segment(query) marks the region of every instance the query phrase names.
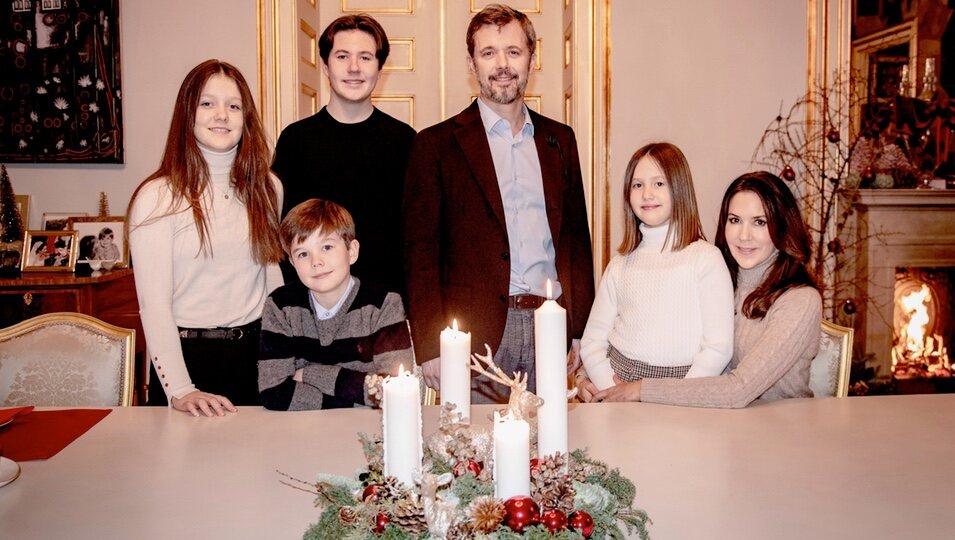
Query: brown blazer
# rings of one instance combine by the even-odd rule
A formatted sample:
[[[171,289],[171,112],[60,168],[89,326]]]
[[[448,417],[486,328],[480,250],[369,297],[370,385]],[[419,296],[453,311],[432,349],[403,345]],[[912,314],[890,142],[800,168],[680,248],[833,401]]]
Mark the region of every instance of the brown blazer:
[[[472,333],[472,350],[483,353],[485,342],[496,352],[504,332],[509,288],[510,254],[503,203],[485,130],[476,101],[458,115],[418,133],[414,141],[407,170],[403,206],[408,309],[417,360],[419,364],[439,356],[439,333],[456,318],[462,330]],[[559,301],[568,311],[568,340],[581,336],[593,302],[594,284],[591,242],[576,140],[571,128],[530,111],[541,168],[547,215],[556,253],[556,268],[563,292]]]

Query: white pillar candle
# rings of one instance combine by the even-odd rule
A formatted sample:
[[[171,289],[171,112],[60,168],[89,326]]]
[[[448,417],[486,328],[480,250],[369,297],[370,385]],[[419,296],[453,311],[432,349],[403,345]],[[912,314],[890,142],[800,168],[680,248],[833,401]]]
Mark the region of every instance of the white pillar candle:
[[[517,495],[530,496],[530,462],[529,439],[529,426],[526,421],[513,419],[509,415],[501,417],[495,410],[494,417],[494,464],[495,498],[504,500]]]
[[[470,414],[470,370],[469,365],[471,349],[471,334],[458,331],[457,320],[452,320],[452,328],[445,328],[440,334],[440,398],[442,406],[448,403],[454,403],[456,412],[461,414],[463,421],[468,422]]]
[[[537,449],[539,458],[558,452],[564,454],[568,453],[567,388],[566,310],[551,298],[551,281],[547,280],[547,299],[535,312],[535,328],[536,394],[545,401],[538,411]]]
[[[402,365],[398,376],[385,378],[383,382],[383,442],[384,472],[386,476],[392,476],[408,486],[414,486],[415,474],[420,471],[423,453],[422,446],[422,428],[420,388],[418,378],[405,371]]]

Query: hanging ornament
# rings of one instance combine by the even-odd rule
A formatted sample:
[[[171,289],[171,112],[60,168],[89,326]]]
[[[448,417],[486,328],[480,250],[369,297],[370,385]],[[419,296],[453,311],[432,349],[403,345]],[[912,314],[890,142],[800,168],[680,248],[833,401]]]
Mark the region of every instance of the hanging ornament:
[[[382,488],[382,484],[370,484],[364,488],[362,495],[362,501],[367,502],[372,502],[377,501]]]
[[[568,518],[562,511],[555,509],[550,509],[543,513],[540,519],[540,523],[546,527],[550,533],[555,534],[560,531],[566,529],[568,525]]]
[[[531,497],[519,495],[509,498],[505,503],[505,517],[503,523],[517,533],[522,533],[524,529],[540,521],[540,512],[537,504]]]
[[[386,525],[390,522],[390,518],[386,513],[381,512],[375,517],[374,526],[373,530],[375,534],[380,534],[384,532]]]
[[[860,184],[860,187],[870,187],[873,182],[875,178],[875,174],[874,170],[870,167],[866,167],[861,175],[862,181]]]
[[[827,245],[828,251],[832,253],[837,254],[841,253],[843,250],[841,242],[839,238],[832,239]]]
[[[845,300],[842,307],[843,310],[846,314],[851,315],[855,314],[857,310],[857,306],[854,301],[850,298]]]
[[[464,461],[458,461],[455,465],[453,471],[455,477],[461,477],[469,471],[473,473],[475,477],[479,476],[483,469],[483,462],[477,461],[470,458]]]
[[[835,128],[831,128],[827,133],[826,137],[829,142],[834,144],[840,142],[841,138],[839,131]]]
[[[594,522],[590,514],[582,510],[578,510],[571,513],[568,517],[568,526],[581,534],[586,538],[590,538],[594,530]]]
[[[795,180],[796,176],[795,172],[791,166],[788,164],[782,169],[782,176],[784,180],[791,182]]]

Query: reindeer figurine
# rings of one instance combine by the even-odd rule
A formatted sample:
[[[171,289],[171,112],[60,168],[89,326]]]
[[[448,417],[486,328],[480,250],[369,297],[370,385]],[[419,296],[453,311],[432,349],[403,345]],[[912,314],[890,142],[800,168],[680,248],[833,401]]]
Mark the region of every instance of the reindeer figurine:
[[[476,353],[471,354],[470,369],[510,388],[508,404],[508,413],[512,418],[525,420],[529,423],[531,430],[531,439],[536,440],[537,418],[537,409],[545,402],[539,396],[527,390],[527,373],[515,372],[513,377],[508,377],[494,362],[490,347],[485,343],[487,354],[483,356]]]

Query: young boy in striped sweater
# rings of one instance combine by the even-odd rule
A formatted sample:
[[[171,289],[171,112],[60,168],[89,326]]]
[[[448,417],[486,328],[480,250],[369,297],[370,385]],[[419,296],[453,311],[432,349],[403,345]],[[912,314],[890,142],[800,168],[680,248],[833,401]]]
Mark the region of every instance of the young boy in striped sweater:
[[[359,246],[352,217],[343,207],[328,200],[310,199],[298,205],[289,212],[280,227],[281,243],[301,281],[278,288],[267,299],[263,310],[258,385],[263,406],[275,410],[299,410],[367,406],[372,404],[365,388],[365,376],[371,374],[396,375],[401,365],[410,370],[414,365],[412,344],[401,296],[370,283],[363,283],[350,274],[350,267],[358,258]]]

